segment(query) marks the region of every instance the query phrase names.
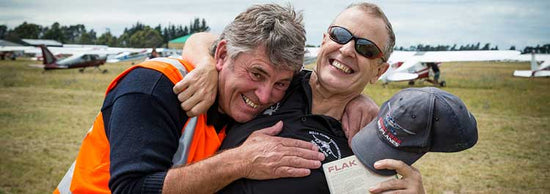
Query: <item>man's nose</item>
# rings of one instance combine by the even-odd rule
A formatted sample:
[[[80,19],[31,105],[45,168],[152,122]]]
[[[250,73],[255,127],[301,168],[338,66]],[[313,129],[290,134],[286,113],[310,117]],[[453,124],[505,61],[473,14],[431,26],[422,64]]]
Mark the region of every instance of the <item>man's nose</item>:
[[[271,92],[273,88],[270,85],[266,84],[265,84],[257,88],[255,92],[255,93],[258,98],[258,99],[261,104],[268,104],[271,96]]]
[[[355,44],[355,40],[350,40],[349,42],[341,46],[340,51],[343,55],[353,57],[355,54],[355,47],[354,49]]]

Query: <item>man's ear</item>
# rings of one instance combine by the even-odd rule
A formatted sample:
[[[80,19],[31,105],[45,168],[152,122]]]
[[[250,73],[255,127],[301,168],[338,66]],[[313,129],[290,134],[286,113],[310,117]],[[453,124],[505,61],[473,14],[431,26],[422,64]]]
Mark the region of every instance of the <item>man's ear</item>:
[[[214,58],[216,62],[216,68],[219,72],[220,71],[223,69],[223,66],[227,58],[227,49],[226,44],[227,46],[227,42],[226,40],[222,40],[218,42],[215,53]]]
[[[389,67],[389,64],[387,62],[383,62],[385,63],[379,65],[377,69],[376,75],[374,76],[373,77],[370,81],[371,84],[375,84],[376,82],[379,78],[379,77],[385,73]]]

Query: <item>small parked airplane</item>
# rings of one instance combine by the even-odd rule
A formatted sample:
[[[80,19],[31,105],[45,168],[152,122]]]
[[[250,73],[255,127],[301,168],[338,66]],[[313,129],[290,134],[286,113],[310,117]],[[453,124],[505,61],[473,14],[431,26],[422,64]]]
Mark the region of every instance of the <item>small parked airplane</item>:
[[[94,67],[99,70],[103,73],[107,73],[107,70],[101,70],[98,66],[105,64],[107,56],[100,53],[89,52],[85,53],[75,54],[67,58],[59,60],[50,52],[46,46],[42,45],[40,47],[42,52],[43,60],[43,66],[44,70],[66,69],[75,68],[82,68],[78,71],[83,72],[86,67]]]
[[[53,54],[59,62],[61,59],[69,57],[73,55],[92,54],[99,55],[102,59],[105,55],[107,59],[106,63],[113,63],[127,61],[141,61],[150,57],[153,48],[132,48],[110,47],[103,45],[88,45],[66,44],[62,47],[49,47],[48,49],[51,54]],[[19,55],[33,56],[33,60],[43,61],[42,48],[31,46],[0,46],[0,54],[11,53],[16,53],[18,57]],[[181,50],[164,48],[156,48],[159,57],[177,57],[181,56]]]
[[[413,85],[416,80],[429,80],[429,69],[427,65],[429,63],[436,63],[439,67],[441,62],[458,62],[481,61],[522,61],[520,52],[512,50],[494,51],[435,51],[423,52],[401,51],[395,51],[387,62],[391,65],[388,69],[379,79],[384,85],[390,82],[409,81],[409,85]],[[438,85],[442,86],[446,85],[445,81],[441,81]]]
[[[516,70],[513,75],[519,77],[550,77],[550,55],[538,55],[540,56],[538,57],[542,59],[542,63],[538,64],[540,63],[535,59],[535,55],[533,52],[531,55],[531,69],[529,70]]]
[[[143,60],[148,57],[147,53],[147,49],[142,49],[138,51],[125,51],[121,52],[114,56],[108,58],[107,61],[109,63],[114,63],[126,61],[132,61]]]

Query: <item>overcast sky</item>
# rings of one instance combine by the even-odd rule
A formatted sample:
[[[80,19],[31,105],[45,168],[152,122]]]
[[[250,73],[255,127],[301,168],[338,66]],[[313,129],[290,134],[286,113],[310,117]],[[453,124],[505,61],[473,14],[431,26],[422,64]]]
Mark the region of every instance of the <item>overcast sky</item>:
[[[307,44],[320,45],[322,34],[335,16],[349,4],[357,1],[331,0],[304,0],[300,1],[264,0],[259,1],[229,0],[156,0],[143,1],[138,0],[0,0],[0,23],[13,28],[25,21],[49,27],[53,22],[58,22],[62,25],[84,24],[88,29],[92,28],[100,35],[108,29],[117,36],[121,34],[125,27],[130,27],[138,21],[153,27],[159,24],[165,26],[169,24],[187,25],[196,17],[205,18],[212,31],[218,33],[239,13],[243,11],[252,4],[274,2],[279,4],[289,2],[298,10],[303,10],[307,34]],[[382,1],[368,1],[378,4],[385,12],[393,26],[397,37],[396,45],[406,47],[419,44],[441,44],[450,45],[455,44],[462,45],[480,42],[499,46],[499,49],[508,49],[513,44],[519,49],[526,46],[550,43],[550,0],[527,0],[523,1],[507,0],[384,0]]]

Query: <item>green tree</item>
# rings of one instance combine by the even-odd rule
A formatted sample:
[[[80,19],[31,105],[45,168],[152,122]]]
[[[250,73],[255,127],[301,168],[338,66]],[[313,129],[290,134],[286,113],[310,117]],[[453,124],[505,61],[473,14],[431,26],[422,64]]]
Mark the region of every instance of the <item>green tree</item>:
[[[133,34],[145,29],[146,28],[150,28],[150,27],[143,24],[139,22],[137,22],[137,23],[127,30],[125,28],[125,33],[127,33],[130,38]]]
[[[5,39],[6,36],[8,32],[8,29],[6,25],[0,25],[0,39]]]
[[[125,29],[125,32],[119,37],[117,42],[118,44],[118,46],[124,47],[128,47],[129,45],[129,41],[130,37],[126,31]]]
[[[35,24],[24,22],[22,24],[18,26],[13,29],[13,32],[17,34],[18,37],[24,39],[22,38],[33,39],[38,39],[40,35],[42,28],[41,26]]]
[[[78,43],[81,44],[95,44],[97,39],[96,37],[96,33],[93,29],[88,32],[84,31],[80,36]]]
[[[190,34],[198,32],[209,31],[209,27],[206,24],[206,23],[205,19],[202,19],[202,21],[198,18],[196,18],[190,23],[189,28],[189,32]]]
[[[10,28],[6,34],[4,38],[6,40],[17,43],[22,43],[20,44],[24,43],[22,42],[20,37],[12,30]]]
[[[475,47],[471,49],[473,50],[479,50],[480,46],[480,42],[479,42],[475,45]]]
[[[61,29],[61,30],[63,33],[65,43],[67,43],[80,44],[81,42],[82,37],[87,31],[85,26],[81,24],[77,24],[77,25],[66,26],[62,26]]]
[[[210,29],[209,26],[206,25],[206,22],[204,18],[203,18],[201,22],[200,32],[207,31],[211,30]]]
[[[158,33],[162,35],[162,28],[160,24],[153,29],[158,32]]]
[[[487,43],[483,46],[484,47],[480,49],[482,50],[490,50],[490,45],[491,44]]]
[[[186,25],[183,30],[183,35],[181,36],[184,36],[190,34],[189,29]]]
[[[111,31],[108,31],[104,33],[97,39],[97,44],[110,46],[111,47],[118,46],[117,40],[116,36],[114,36],[109,32]]]
[[[449,50],[454,51],[456,50],[456,46],[458,45],[454,44],[451,48],[451,49]]]
[[[162,37],[158,32],[151,28],[147,26],[142,30],[135,32],[129,39],[129,46],[132,47],[142,48],[149,47],[157,47],[163,44],[163,39]]]
[[[61,29],[60,25],[58,22],[54,22],[51,27],[52,28],[45,28],[43,37],[41,38],[46,39],[50,39],[55,40],[61,42],[65,42],[64,39],[63,33]]]

